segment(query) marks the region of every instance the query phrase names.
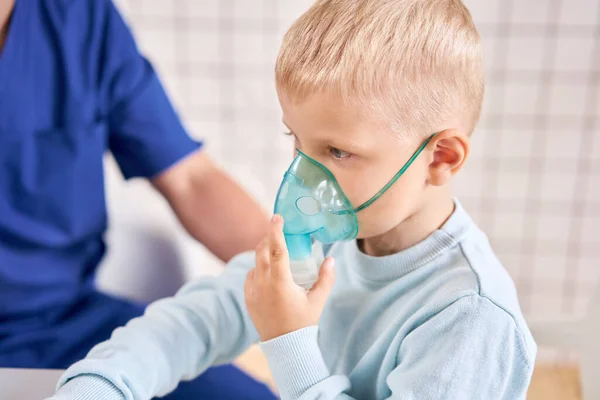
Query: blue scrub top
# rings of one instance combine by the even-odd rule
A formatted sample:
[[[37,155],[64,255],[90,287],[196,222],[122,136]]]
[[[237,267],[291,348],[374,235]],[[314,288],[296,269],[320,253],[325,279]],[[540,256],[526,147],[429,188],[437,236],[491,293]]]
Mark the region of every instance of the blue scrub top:
[[[131,33],[110,0],[17,0],[11,19],[5,44],[0,53],[0,336],[19,327],[33,328],[23,321],[33,318],[44,323],[44,314],[73,302],[83,292],[92,288],[95,270],[105,251],[103,235],[107,227],[104,188],[103,155],[108,149],[114,154],[125,177],[153,177],[199,147],[187,134],[168,99],[151,65],[138,51]]]

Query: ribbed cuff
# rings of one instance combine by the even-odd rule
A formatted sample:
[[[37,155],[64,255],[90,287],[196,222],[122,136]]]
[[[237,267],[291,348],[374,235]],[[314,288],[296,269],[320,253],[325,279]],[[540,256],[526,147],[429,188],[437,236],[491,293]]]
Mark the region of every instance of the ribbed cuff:
[[[327,378],[330,374],[317,342],[318,326],[310,326],[259,344],[266,357],[278,388],[281,398],[285,400],[298,398],[314,385]]]
[[[125,400],[125,396],[109,381],[99,376],[98,375],[80,375],[70,380],[58,390],[54,396],[48,400]]]

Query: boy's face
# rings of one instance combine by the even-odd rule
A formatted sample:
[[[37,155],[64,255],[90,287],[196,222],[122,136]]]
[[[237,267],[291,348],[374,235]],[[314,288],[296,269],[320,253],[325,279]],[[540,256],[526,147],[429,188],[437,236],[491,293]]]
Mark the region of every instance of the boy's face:
[[[427,137],[415,139],[401,139],[375,118],[366,117],[358,110],[354,110],[320,95],[315,95],[298,104],[292,102],[283,95],[279,95],[283,113],[283,121],[295,138],[294,146],[321,163],[333,173],[342,189],[355,208],[367,201],[389,182]],[[427,172],[430,159],[424,151],[413,163],[394,185],[377,201],[357,214],[359,225],[359,238],[367,238],[383,234],[397,226],[420,208],[427,184]]]

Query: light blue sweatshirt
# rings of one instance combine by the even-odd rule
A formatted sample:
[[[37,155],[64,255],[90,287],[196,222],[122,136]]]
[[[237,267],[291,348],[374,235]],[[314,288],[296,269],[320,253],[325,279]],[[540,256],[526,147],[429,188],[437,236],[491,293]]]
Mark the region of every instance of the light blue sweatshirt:
[[[492,251],[487,239],[457,202],[455,211],[443,227],[415,246],[394,255],[376,258],[363,254],[354,242],[338,243],[329,249],[329,255],[336,257],[336,281],[318,326],[308,327],[260,344],[268,360],[282,399],[446,399],[451,400],[474,399],[524,399],[532,374],[537,348],[520,311],[514,284]],[[60,389],[53,399],[146,399],[172,391],[180,380],[192,379],[214,364],[230,362],[259,339],[245,308],[243,286],[246,274],[253,266],[253,254],[243,254],[234,259],[219,277],[202,279],[187,285],[174,297],[153,303],[143,317],[132,320],[125,328],[117,329],[110,340],[96,346],[87,357],[67,370],[59,382]]]

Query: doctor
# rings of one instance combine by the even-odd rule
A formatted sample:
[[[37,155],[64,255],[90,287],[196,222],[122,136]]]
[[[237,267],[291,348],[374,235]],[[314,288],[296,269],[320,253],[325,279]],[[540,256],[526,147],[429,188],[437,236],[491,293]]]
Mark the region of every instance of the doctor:
[[[63,368],[84,357],[91,347],[109,337],[112,331],[143,312],[143,307],[97,292],[94,286],[95,270],[105,251],[103,236],[107,228],[103,175],[103,153],[108,150],[112,152],[126,178],[146,177],[168,201],[188,232],[223,260],[253,247],[266,235],[267,218],[257,204],[214,164],[184,130],[151,65],[139,52],[130,31],[110,0],[0,0],[0,367]],[[180,386],[170,398],[268,399],[273,397],[265,388],[232,366],[214,368],[194,381]]]

